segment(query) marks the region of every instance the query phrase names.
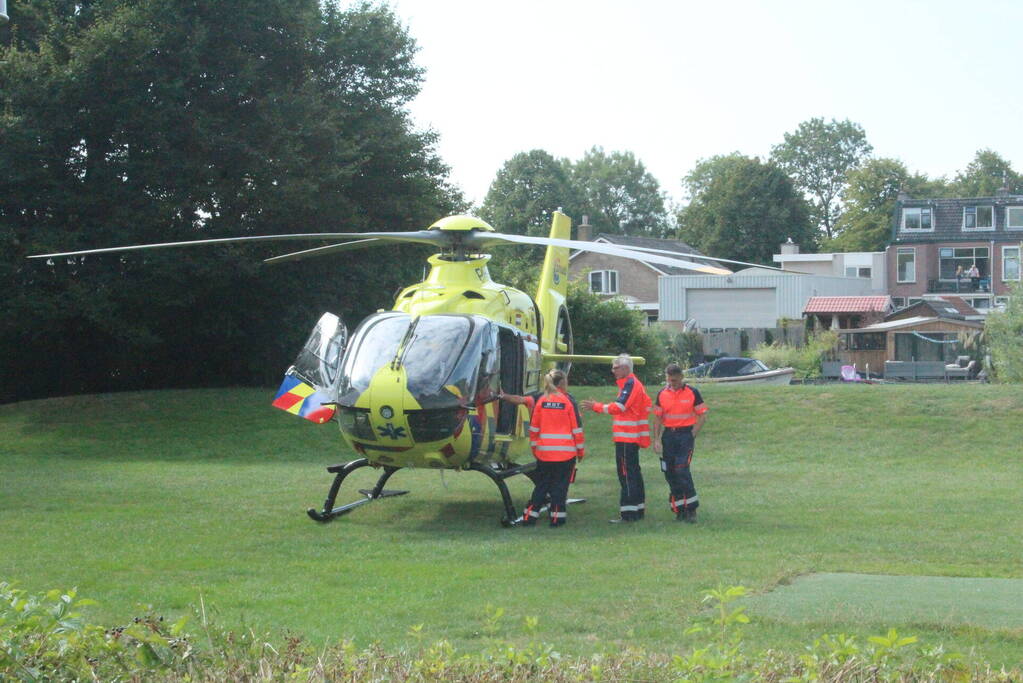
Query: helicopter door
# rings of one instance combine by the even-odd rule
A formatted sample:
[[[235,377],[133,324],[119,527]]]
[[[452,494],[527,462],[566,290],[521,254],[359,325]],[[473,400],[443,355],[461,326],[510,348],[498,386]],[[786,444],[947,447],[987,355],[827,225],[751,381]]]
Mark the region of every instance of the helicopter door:
[[[287,371],[272,405],[286,411],[317,423],[323,423],[331,419],[337,410],[335,402],[341,362],[347,342],[347,329],[342,320],[332,313],[324,313],[293,364]]]
[[[520,336],[512,330],[501,328],[499,335],[499,349],[501,357],[500,370],[501,387],[506,393],[515,394],[525,394],[524,377],[524,359],[523,344]],[[518,406],[507,402],[501,401],[495,433],[508,434],[514,430]]]

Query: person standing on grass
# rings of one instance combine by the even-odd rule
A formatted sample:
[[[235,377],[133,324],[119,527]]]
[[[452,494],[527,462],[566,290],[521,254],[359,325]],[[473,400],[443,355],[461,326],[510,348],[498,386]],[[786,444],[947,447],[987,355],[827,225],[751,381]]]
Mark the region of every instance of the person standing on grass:
[[[501,399],[516,403],[533,404],[529,431],[531,448],[538,463],[533,479],[535,485],[529,502],[523,514],[522,526],[535,526],[542,507],[549,497],[549,510],[550,526],[557,527],[567,523],[567,496],[576,462],[585,456],[585,441],[579,413],[574,400],[568,393],[567,377],[563,371],[555,369],[544,375],[544,395],[534,400],[532,396],[523,397],[501,394]]]
[[[613,416],[612,436],[615,447],[617,473],[620,485],[620,498],[619,517],[612,519],[610,523],[631,522],[643,519],[645,512],[645,487],[639,461],[639,449],[650,447],[649,416],[651,401],[642,383],[633,373],[633,361],[629,355],[623,353],[612,362],[612,370],[620,393],[612,403],[601,403],[590,400],[582,400],[583,408]]]
[[[661,456],[661,468],[669,487],[669,504],[678,521],[696,523],[699,500],[690,470],[696,436],[703,427],[708,409],[697,389],[686,384],[681,367],[674,362],[665,367],[666,386],[659,391],[654,402],[654,450]]]

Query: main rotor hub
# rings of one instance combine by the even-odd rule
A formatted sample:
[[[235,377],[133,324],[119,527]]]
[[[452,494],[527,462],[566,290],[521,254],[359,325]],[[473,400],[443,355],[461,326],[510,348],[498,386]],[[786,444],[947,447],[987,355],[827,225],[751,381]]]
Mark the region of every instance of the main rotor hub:
[[[494,228],[485,221],[474,216],[466,215],[454,215],[440,219],[430,226],[430,229],[435,229],[447,232],[466,232],[474,230],[481,230],[491,232],[496,232]]]

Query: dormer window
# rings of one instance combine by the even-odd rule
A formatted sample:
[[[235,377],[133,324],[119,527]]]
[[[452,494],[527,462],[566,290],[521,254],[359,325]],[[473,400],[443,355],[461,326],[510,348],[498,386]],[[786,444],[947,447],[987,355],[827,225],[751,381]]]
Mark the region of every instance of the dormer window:
[[[963,230],[990,230],[994,227],[992,206],[967,206],[963,208]]]
[[[1012,230],[1023,230],[1023,206],[1008,206],[1006,209],[1006,228]]]
[[[615,270],[603,270],[589,272],[589,278],[590,290],[597,294],[610,295],[618,293],[618,272]]]
[[[933,230],[932,219],[932,213],[929,207],[921,208],[904,208],[902,214],[902,230],[907,231],[929,231]]]

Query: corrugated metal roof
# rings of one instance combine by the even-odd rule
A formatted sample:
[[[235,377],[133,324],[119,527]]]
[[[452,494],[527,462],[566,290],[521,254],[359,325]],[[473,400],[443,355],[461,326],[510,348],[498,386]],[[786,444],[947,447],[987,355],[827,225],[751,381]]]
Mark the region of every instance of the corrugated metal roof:
[[[887,312],[892,306],[891,297],[886,296],[814,296],[809,299],[803,311],[805,313],[852,313]]]
[[[842,333],[860,333],[891,330],[906,327],[914,327],[923,323],[943,322],[955,325],[959,325],[971,327],[982,327],[982,325],[971,321],[961,320],[953,320],[934,317],[917,316],[909,318],[888,321],[861,328],[838,330]]]

